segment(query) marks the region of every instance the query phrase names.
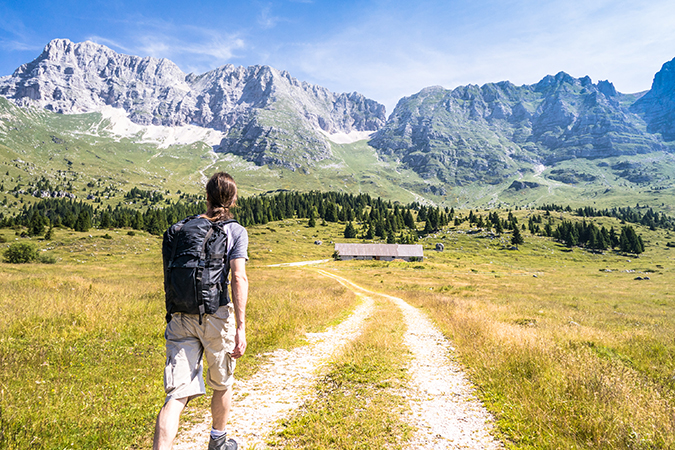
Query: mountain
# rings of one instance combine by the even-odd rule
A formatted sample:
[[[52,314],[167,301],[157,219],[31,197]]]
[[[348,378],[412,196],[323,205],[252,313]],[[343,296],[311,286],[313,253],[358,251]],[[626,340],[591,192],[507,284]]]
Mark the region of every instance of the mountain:
[[[661,69],[655,76],[650,90],[633,104],[630,109],[641,116],[647,124],[647,131],[651,133],[659,133],[665,141],[675,141],[675,58],[663,65]]]
[[[547,76],[537,84],[516,86],[507,81],[480,86],[470,85],[448,90],[438,87],[427,88],[412,96],[400,100],[385,126],[374,135],[370,143],[381,153],[394,156],[426,178],[438,178],[449,184],[462,185],[478,182],[497,184],[526,167],[555,165],[560,162],[577,158],[592,159],[649,153],[665,149],[662,139],[653,133],[639,114],[632,111],[629,104],[633,98],[617,92],[611,82],[603,81],[595,84],[587,77],[578,79],[561,72],[554,76]],[[654,89],[644,96],[662,97],[662,93]],[[664,122],[654,118],[656,124]]]
[[[665,63],[647,92],[623,95],[608,81],[593,82],[589,77],[575,78],[563,72],[542,78],[537,84],[517,86],[507,81],[447,89],[434,85],[401,100],[387,120],[384,106],[357,93],[339,94],[298,80],[269,66],[235,67],[229,64],[200,75],[183,73],[172,61],[119,54],[99,44],[53,40],[35,60],[18,68],[12,75],[0,77],[0,167],[0,196],[15,209],[34,192],[63,192],[107,204],[133,185],[162,192],[200,193],[206,176],[217,169],[233,173],[244,195],[282,189],[363,192],[393,200],[426,202],[463,207],[485,207],[558,203],[586,204],[591,197],[609,205],[660,204],[669,213],[675,199],[675,60]]]
[[[0,78],[0,94],[20,106],[38,106],[58,113],[69,114],[99,111],[106,106],[123,109],[135,124],[172,126],[195,125],[222,131],[226,134],[216,151],[234,153],[260,165],[267,164],[279,165],[293,169],[310,167],[331,155],[330,135],[375,131],[385,123],[385,106],[356,93],[336,94],[324,88],[299,81],[286,72],[266,66],[238,67],[227,65],[200,75],[184,73],[169,60],[119,54],[108,48],[91,42],[73,43],[63,38],[50,42],[35,60],[18,68],[12,75]]]

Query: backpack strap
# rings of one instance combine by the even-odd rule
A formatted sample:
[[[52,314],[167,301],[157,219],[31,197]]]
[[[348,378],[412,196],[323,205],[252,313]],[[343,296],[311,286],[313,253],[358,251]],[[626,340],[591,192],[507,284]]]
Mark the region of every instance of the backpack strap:
[[[231,223],[239,223],[234,219],[227,219],[227,220],[216,223],[222,231],[226,233],[227,239],[226,254],[222,256],[225,258],[224,262],[226,269],[228,275],[230,268],[229,261],[229,257],[230,251],[232,247],[232,242],[229,238],[229,235],[226,230],[225,226]],[[229,284],[227,279],[225,279],[226,284]]]
[[[216,255],[223,259],[225,273],[224,278],[224,286],[219,284],[219,289],[222,295],[224,292],[225,300],[225,304],[229,303],[230,299],[229,291],[228,286],[230,284],[229,279],[230,267],[229,260],[229,256],[233,243],[225,226],[231,223],[239,223],[234,219],[229,219],[217,222],[213,225],[218,227],[226,236],[226,247],[224,255]]]
[[[214,231],[213,225],[207,232],[202,243],[199,260],[199,264],[196,270],[196,296],[198,304],[199,310],[199,324],[202,325],[202,317],[205,313],[205,309],[202,286],[202,276],[206,261],[206,247],[207,243]]]

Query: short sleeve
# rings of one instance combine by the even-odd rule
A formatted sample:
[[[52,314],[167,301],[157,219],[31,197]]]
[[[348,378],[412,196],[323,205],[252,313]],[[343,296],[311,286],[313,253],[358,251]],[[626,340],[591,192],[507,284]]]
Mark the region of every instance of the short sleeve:
[[[232,238],[232,244],[228,253],[228,260],[243,258],[248,260],[248,234],[245,228],[238,224],[234,224],[230,229],[229,238]]]

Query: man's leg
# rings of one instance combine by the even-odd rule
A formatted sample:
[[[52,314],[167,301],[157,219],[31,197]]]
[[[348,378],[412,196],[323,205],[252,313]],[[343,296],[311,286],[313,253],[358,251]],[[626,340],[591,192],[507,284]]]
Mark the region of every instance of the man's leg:
[[[221,431],[224,430],[229,419],[232,399],[232,389],[231,387],[226,390],[214,390],[213,397],[212,396],[211,406],[213,422],[213,429]]]
[[[168,450],[172,449],[173,441],[178,431],[180,415],[187,402],[187,398],[172,400],[166,402],[160,411],[157,418],[153,443],[153,450]]]

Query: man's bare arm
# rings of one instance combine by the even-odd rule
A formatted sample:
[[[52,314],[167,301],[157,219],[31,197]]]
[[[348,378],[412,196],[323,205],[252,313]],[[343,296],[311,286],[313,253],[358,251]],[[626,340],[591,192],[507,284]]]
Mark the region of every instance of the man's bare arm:
[[[235,347],[231,355],[235,359],[240,357],[244,354],[247,345],[245,328],[246,316],[246,308],[248,293],[248,280],[246,272],[246,260],[243,258],[238,258],[230,261],[230,265],[232,274],[231,280],[232,294],[232,298],[237,325],[235,337]]]

